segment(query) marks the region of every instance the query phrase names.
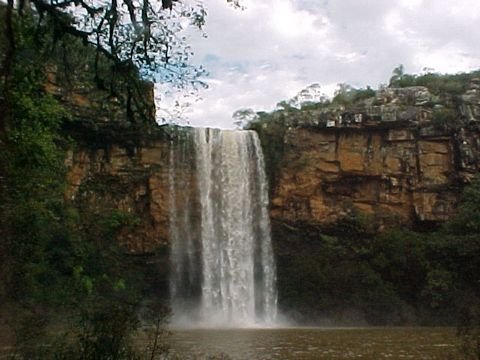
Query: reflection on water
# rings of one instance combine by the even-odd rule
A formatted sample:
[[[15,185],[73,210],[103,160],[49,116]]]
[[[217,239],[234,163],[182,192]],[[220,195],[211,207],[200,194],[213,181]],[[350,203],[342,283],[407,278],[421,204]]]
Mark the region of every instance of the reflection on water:
[[[445,359],[455,351],[455,333],[453,328],[347,328],[342,329],[310,328],[291,328],[289,329],[249,329],[227,330],[174,330],[172,337],[172,349],[183,358],[201,358],[209,355],[223,353],[234,359],[385,359]]]

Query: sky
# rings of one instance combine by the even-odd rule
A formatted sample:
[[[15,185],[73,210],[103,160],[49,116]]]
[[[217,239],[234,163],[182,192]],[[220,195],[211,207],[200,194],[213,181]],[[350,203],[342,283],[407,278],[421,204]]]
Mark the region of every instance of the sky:
[[[206,37],[200,32],[192,34],[189,41],[195,54],[192,60],[194,64],[202,64],[210,74],[205,79],[209,89],[204,89],[188,99],[192,105],[183,110],[182,114],[191,125],[227,128],[233,128],[232,113],[238,109],[251,108],[257,111],[272,111],[279,101],[290,99],[309,84],[318,83],[325,94],[332,95],[338,83],[347,83],[356,87],[371,86],[375,88],[388,81],[394,68],[403,63],[407,73],[420,73],[433,70],[442,73],[454,73],[474,70],[480,67],[480,6],[477,0],[243,0],[244,10],[235,9],[224,0],[205,0],[208,14],[204,31]]]

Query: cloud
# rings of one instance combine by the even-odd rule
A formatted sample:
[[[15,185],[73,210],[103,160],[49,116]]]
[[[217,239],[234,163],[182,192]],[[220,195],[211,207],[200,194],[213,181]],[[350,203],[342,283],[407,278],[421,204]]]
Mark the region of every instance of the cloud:
[[[443,72],[467,71],[480,66],[480,29],[477,25],[480,19],[480,7],[472,0],[401,0],[394,2],[379,0],[283,0],[243,1],[248,9],[240,11],[226,5],[225,0],[206,0],[208,11],[207,24],[204,31],[209,35],[206,39],[199,34],[192,34],[191,41],[195,54],[193,61],[205,65],[210,74],[206,80],[210,88],[199,93],[203,100],[194,104],[189,114],[192,125],[223,127],[233,127],[231,113],[241,108],[253,108],[257,110],[272,110],[279,101],[290,98],[311,83],[319,83],[326,92],[331,93],[337,83],[348,83],[356,86],[377,85],[388,80],[394,67],[403,63],[408,72],[418,72],[427,67]]]

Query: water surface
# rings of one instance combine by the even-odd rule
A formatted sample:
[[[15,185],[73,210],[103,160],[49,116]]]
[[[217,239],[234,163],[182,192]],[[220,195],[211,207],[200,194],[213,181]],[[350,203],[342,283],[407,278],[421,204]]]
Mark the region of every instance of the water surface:
[[[172,336],[172,349],[184,358],[202,358],[210,355],[222,353],[228,355],[233,359],[411,359],[447,359],[449,354],[455,353],[456,347],[455,329],[451,328],[418,328],[305,328],[271,329],[194,330],[174,330]]]

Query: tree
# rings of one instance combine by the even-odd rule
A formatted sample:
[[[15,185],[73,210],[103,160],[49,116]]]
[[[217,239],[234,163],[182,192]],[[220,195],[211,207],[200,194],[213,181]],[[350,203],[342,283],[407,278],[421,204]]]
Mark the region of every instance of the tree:
[[[257,115],[255,111],[249,108],[243,108],[245,109],[240,109],[235,111],[232,115],[232,119],[234,120],[234,124],[237,128],[241,129],[245,127],[248,124],[253,121],[257,118]]]
[[[341,105],[345,106],[355,104],[355,103],[375,96],[376,92],[368,85],[366,89],[361,88],[359,89],[355,88],[348,84],[344,83],[339,83],[337,88],[334,94],[334,98],[332,99],[332,103],[336,105]]]
[[[405,69],[403,64],[400,64],[400,65],[393,69],[392,73],[392,77],[391,77],[389,82],[389,86],[396,86],[400,80],[404,77],[405,73]]]
[[[321,87],[318,83],[314,83],[309,85],[298,93],[293,98],[289,100],[289,104],[297,108],[302,108],[302,107],[319,103],[326,103],[327,99],[326,95],[322,92]]]
[[[448,232],[458,235],[475,235],[480,233],[480,177],[476,176],[473,180],[464,190],[461,201],[459,205],[458,212],[454,218],[449,222],[447,223],[446,227]]]
[[[13,0],[8,0],[7,30],[11,51],[16,46],[11,23],[14,12],[20,17],[33,16],[40,25],[47,21],[51,22],[55,29],[55,34],[59,39],[65,32],[81,40],[86,44],[93,45],[98,51],[112,60],[118,66],[123,67],[138,66],[144,76],[153,79],[153,77],[162,81],[181,81],[195,79],[199,70],[187,65],[191,50],[186,43],[186,39],[182,34],[184,19],[188,19],[192,25],[200,28],[204,25],[206,13],[203,3],[198,2],[193,5],[175,0],[143,0],[139,2],[131,0],[101,0],[97,1],[81,0],[33,0],[29,1],[21,0],[15,5]]]

